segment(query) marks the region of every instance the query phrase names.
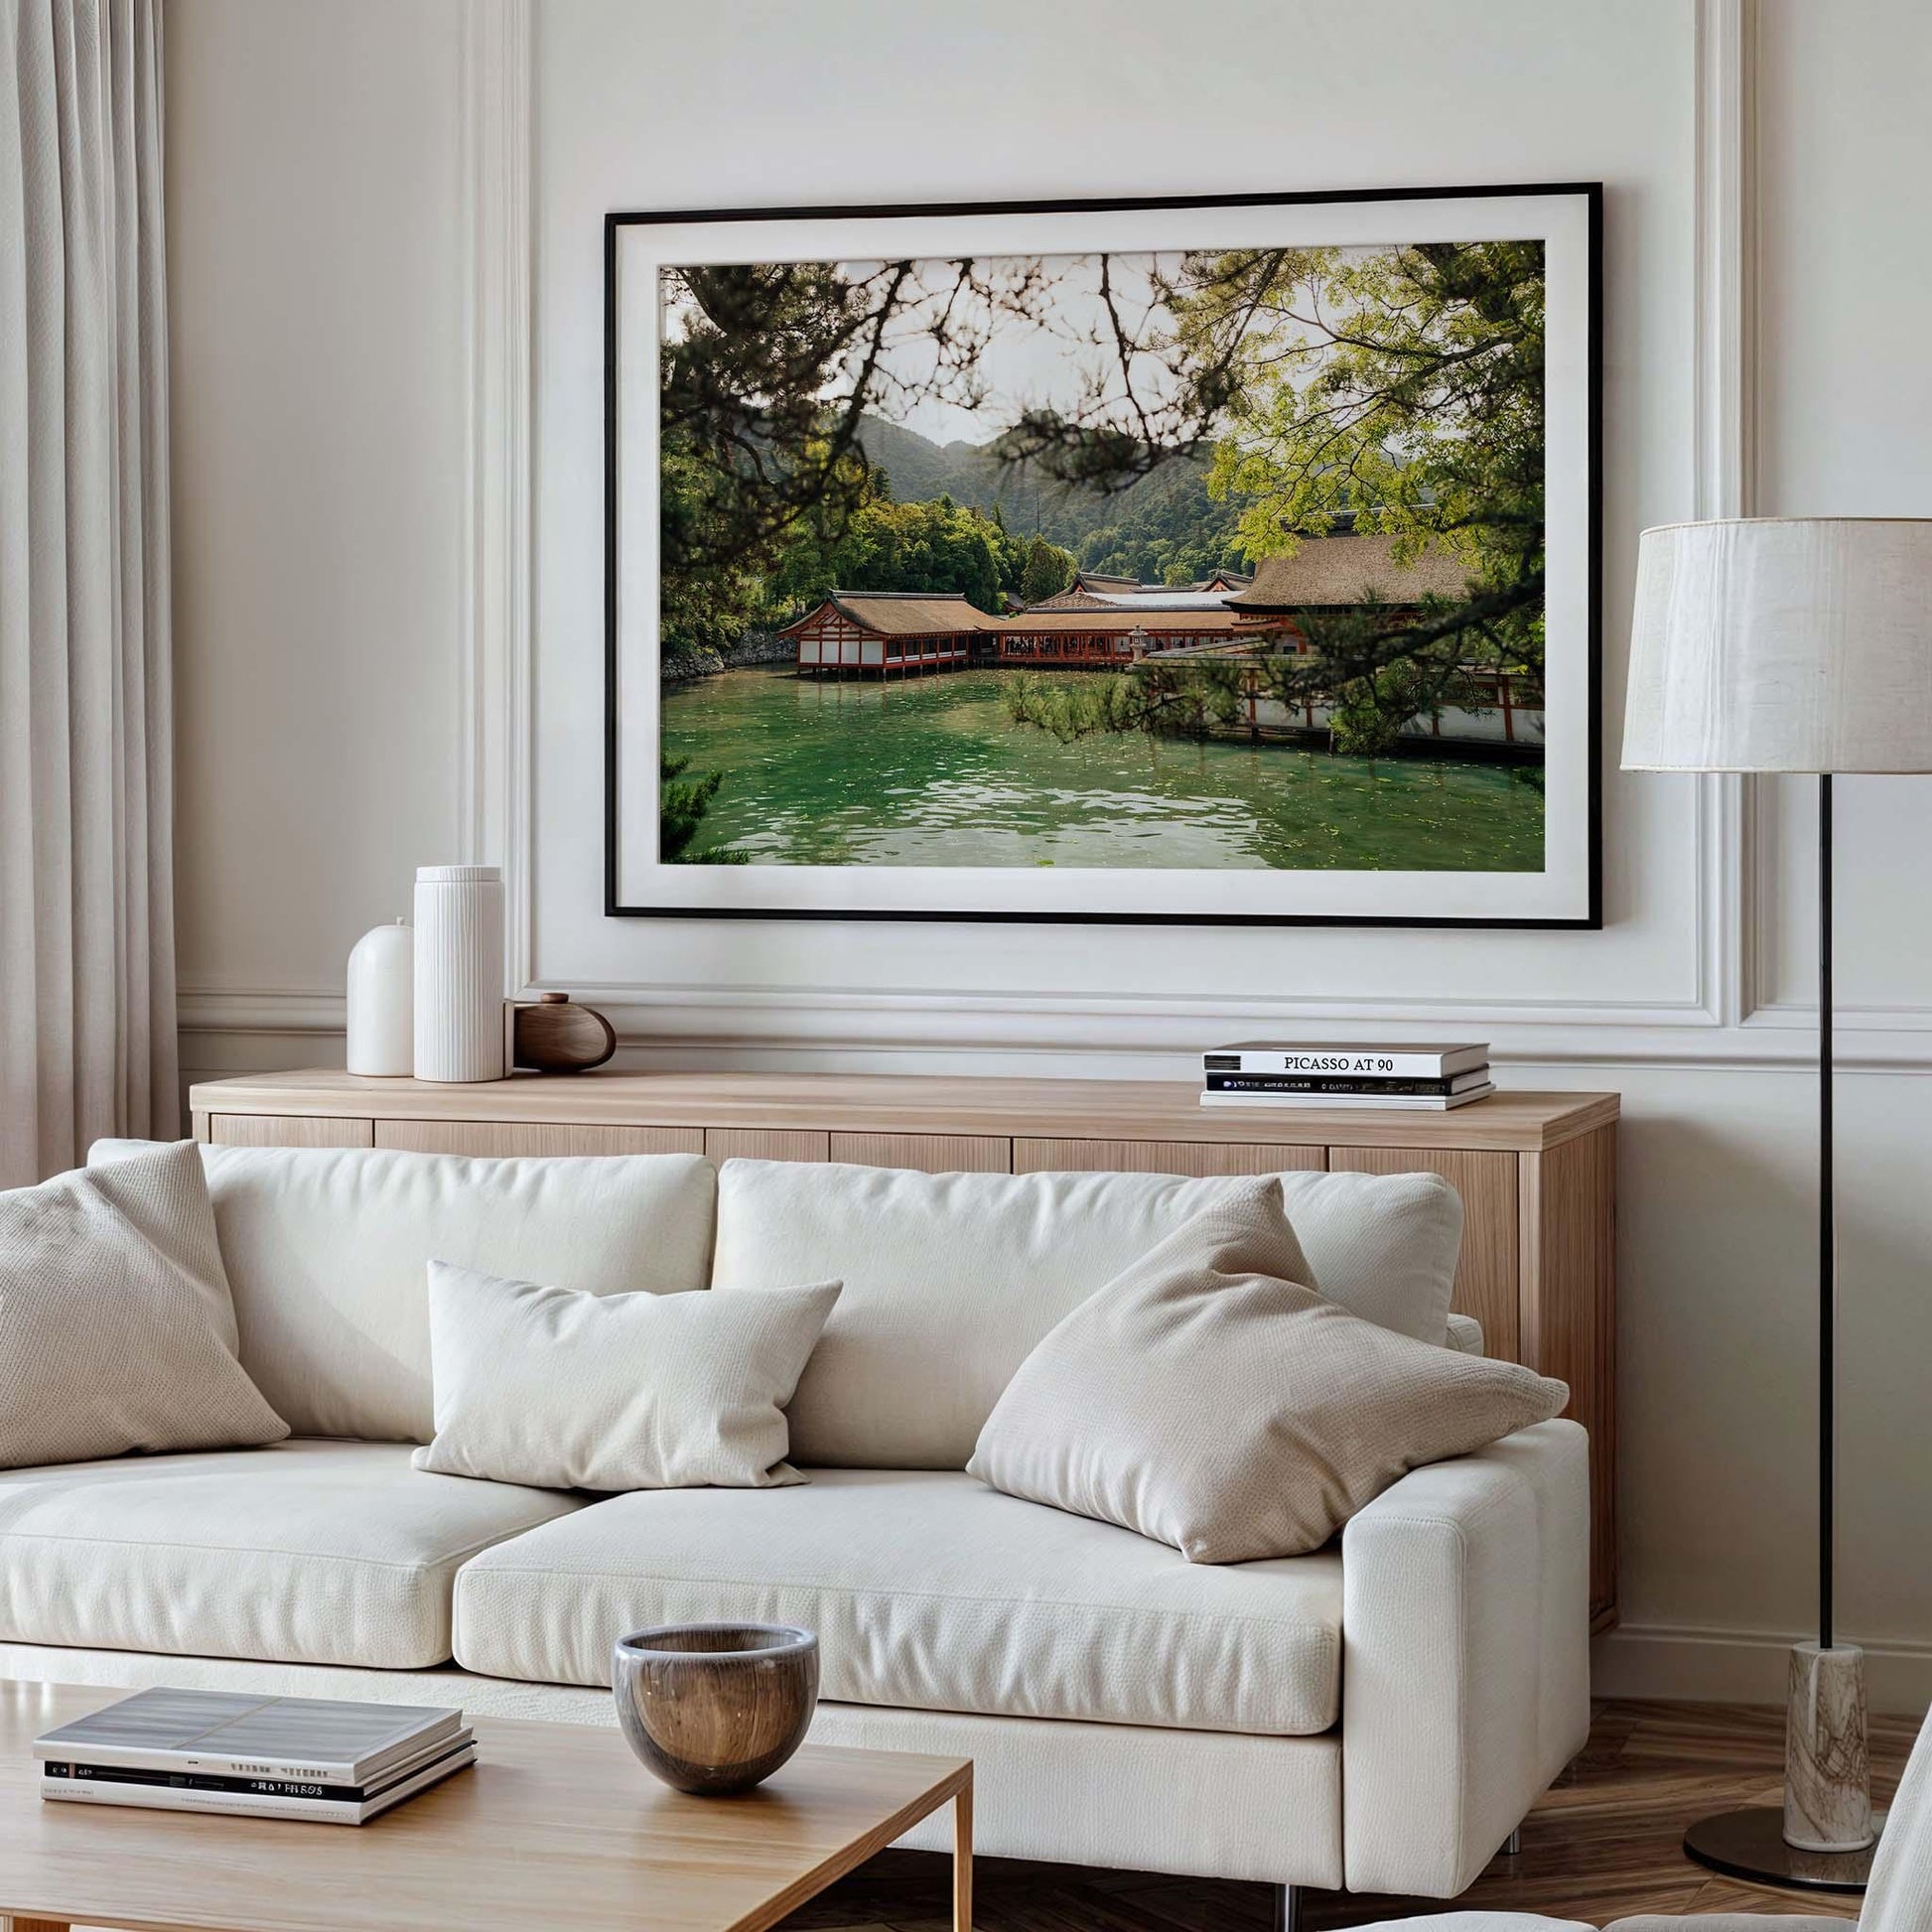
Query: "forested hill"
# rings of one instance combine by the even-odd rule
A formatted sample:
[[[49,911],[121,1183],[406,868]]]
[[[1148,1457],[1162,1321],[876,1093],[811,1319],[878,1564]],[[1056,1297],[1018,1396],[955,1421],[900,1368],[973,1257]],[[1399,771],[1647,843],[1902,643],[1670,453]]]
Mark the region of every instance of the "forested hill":
[[[1009,531],[1027,538],[1036,532],[1075,555],[1082,567],[1151,581],[1187,581],[1204,576],[1217,567],[1247,567],[1233,529],[1240,506],[1211,499],[1205,485],[1206,464],[1196,460],[1173,460],[1116,494],[1058,482],[1028,463],[1002,461],[996,444],[938,443],[871,414],[864,417],[860,440],[869,461],[885,473],[894,498],[904,503],[949,496],[956,502],[999,514]]]

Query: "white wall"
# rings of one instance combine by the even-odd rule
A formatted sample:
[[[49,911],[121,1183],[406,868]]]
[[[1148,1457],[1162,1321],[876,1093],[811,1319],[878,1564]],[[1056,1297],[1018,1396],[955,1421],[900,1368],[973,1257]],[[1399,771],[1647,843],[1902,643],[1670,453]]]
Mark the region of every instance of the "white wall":
[[[414,864],[453,857],[464,469],[457,29],[463,0],[184,1],[167,9],[165,55],[179,748],[180,975],[187,1018],[207,1007],[266,1026],[313,1015],[317,995],[340,1000],[345,951],[366,926],[407,912]],[[184,1044],[196,1065],[219,1063],[223,1037],[191,1035]],[[276,1057],[315,1050],[271,1042]]]
[[[1812,1527],[1808,798],[1770,796],[1738,842],[1692,779],[1606,776],[1607,930],[1598,935],[1281,931],[912,928],[612,921],[601,916],[601,216],[614,207],[1598,179],[1607,182],[1606,710],[1613,767],[1634,531],[1696,509],[1697,98],[1691,0],[1555,12],[1534,0],[1272,0],[1103,4],[987,0],[965,12],[865,0],[801,9],[727,0],[689,11],[617,0],[539,0],[534,51],[533,613],[530,976],[619,1009],[636,1060],[1186,1072],[1186,1054],[1237,1026],[1470,1027],[1498,1042],[1517,1084],[1619,1087],[1627,1105],[1620,1237],[1625,1627],[1598,1655],[1604,1689],[1777,1697],[1785,1642],[1810,1616]],[[183,805],[185,1059],[195,1070],[338,1056],[340,957],[458,830],[464,431],[461,0],[409,8],[171,0],[170,96],[186,759],[199,763]],[[1771,1],[1761,32],[1761,509],[1932,511],[1932,396],[1916,338],[1932,283],[1890,185],[1926,177],[1932,27],[1907,0]],[[1874,1646],[1881,1703],[1932,1697],[1932,1438],[1920,1387],[1932,1347],[1932,997],[1921,789],[1905,781],[1844,783],[1842,967],[1852,1067],[1842,1083],[1846,1528],[1841,1626]],[[302,348],[298,406],[276,341]]]

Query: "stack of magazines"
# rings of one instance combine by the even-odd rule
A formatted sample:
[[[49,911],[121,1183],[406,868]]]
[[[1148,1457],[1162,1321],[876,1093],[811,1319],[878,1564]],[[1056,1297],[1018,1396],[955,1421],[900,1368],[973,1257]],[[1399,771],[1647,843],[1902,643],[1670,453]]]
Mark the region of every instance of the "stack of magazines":
[[[1203,1054],[1204,1106],[1330,1109],[1375,1107],[1419,1111],[1447,1111],[1492,1094],[1488,1043],[1401,1045],[1248,1042],[1210,1050]]]
[[[42,1763],[41,1796],[48,1799],[358,1825],[475,1761],[474,1734],[457,1710],[153,1688],[38,1737],[33,1750]]]

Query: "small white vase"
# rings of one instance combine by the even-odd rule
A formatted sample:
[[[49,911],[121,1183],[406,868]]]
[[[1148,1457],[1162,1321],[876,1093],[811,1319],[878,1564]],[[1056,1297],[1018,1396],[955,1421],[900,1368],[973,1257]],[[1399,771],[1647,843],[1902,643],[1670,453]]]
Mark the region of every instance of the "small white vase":
[[[401,919],[372,929],[360,938],[348,956],[346,982],[346,1068],[350,1073],[369,1076],[408,1077],[414,1067],[414,931]]]
[[[503,889],[497,867],[457,865],[418,868],[415,891],[414,1069],[417,1079],[446,1082],[489,1082],[504,1077],[503,957]]]

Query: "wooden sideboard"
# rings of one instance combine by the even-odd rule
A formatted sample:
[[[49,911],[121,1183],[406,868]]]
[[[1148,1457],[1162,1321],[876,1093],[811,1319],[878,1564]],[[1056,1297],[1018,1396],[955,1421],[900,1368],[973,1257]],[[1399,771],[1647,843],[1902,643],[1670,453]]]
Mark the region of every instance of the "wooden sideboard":
[[[1574,1415],[1590,1431],[1592,1474],[1591,1627],[1606,1628],[1616,1617],[1614,1240],[1617,1095],[1505,1092],[1447,1114],[1370,1110],[1202,1109],[1191,1086],[1156,1083],[773,1074],[521,1074],[487,1085],[445,1085],[315,1070],[199,1083],[190,1092],[196,1137],[218,1144],[380,1148],[476,1155],[606,1155],[666,1152],[951,1171],[1124,1170],[1200,1175],[1306,1170],[1441,1173],[1464,1200],[1465,1234],[1453,1305],[1482,1322],[1487,1350],[1567,1381]]]

